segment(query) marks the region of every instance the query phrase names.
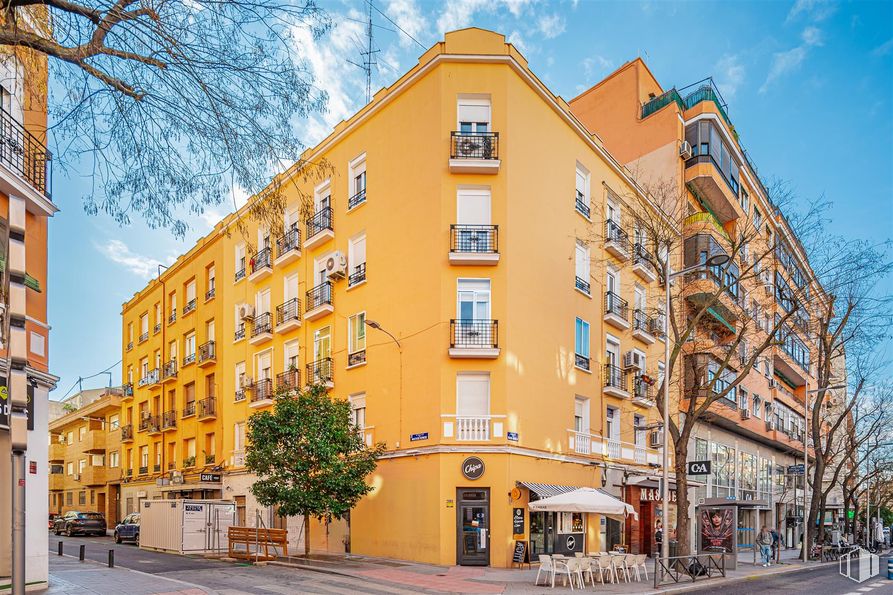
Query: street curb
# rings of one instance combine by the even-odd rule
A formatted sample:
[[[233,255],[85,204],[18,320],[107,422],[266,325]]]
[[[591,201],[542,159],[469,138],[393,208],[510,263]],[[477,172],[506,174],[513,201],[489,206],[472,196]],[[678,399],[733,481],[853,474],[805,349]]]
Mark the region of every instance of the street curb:
[[[646,595],[654,595],[662,593],[681,592],[711,587],[721,584],[723,585],[733,583],[755,580],[766,577],[796,572],[810,571],[824,567],[838,564],[838,562],[833,561],[829,562],[813,563],[806,567],[801,566],[779,569],[779,570],[728,578],[719,578],[714,582],[706,584],[702,583],[703,587],[695,583],[688,583],[684,586],[674,586],[668,589],[661,589],[650,592]]]
[[[219,595],[217,591],[204,586],[174,578],[156,574],[149,573],[122,566],[116,566],[109,568],[106,564],[87,558],[81,563],[97,566],[101,569],[112,570],[120,570],[134,573],[157,580],[165,580],[205,591],[211,595]],[[79,556],[68,554],[64,554],[60,557],[75,559],[79,559]],[[48,557],[59,557],[57,552],[52,550],[47,550],[52,554]],[[52,576],[52,571],[48,574]]]

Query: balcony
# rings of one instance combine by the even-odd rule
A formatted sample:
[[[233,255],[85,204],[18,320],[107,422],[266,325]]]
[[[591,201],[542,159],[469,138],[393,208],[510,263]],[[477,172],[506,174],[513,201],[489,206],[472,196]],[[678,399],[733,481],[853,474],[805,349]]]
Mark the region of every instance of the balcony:
[[[138,338],[138,343],[141,344],[147,341],[149,337],[149,335],[148,331],[140,334]]]
[[[459,441],[490,441],[490,416],[456,416],[456,439]]]
[[[142,412],[138,424],[138,431],[141,432],[147,431],[149,427],[149,416],[147,412]]]
[[[696,197],[703,198],[709,205],[711,210],[723,224],[738,218],[738,205],[739,191],[736,184],[729,180],[722,171],[711,154],[703,154],[692,157],[685,162],[685,180],[686,184]]]
[[[138,474],[142,476],[147,475],[148,475],[149,471],[149,469],[148,465],[144,466],[140,466],[138,469]]]
[[[570,434],[568,447],[576,453],[578,454],[589,455],[592,453],[592,437],[589,433],[578,431],[569,431]]]
[[[304,319],[308,321],[312,321],[333,312],[332,284],[330,280],[325,282],[311,289],[306,292],[305,310]]]
[[[617,459],[621,458],[622,454],[622,444],[620,440],[614,439],[608,439],[605,443],[604,449],[605,448],[604,452],[605,456],[613,459]]]
[[[58,441],[54,439],[50,445],[48,455],[48,460],[50,463],[63,462],[66,446],[66,444]]]
[[[160,322],[155,324],[153,329],[153,333],[156,334],[160,333],[162,328],[162,324]]]
[[[348,287],[354,287],[366,281],[366,263],[364,262],[358,264],[353,267],[353,271],[351,273],[348,277]]]
[[[51,200],[52,194],[52,155],[38,138],[29,132],[26,128],[4,109],[0,109],[0,165],[11,171],[20,179],[46,198]],[[11,186],[2,190],[7,193],[21,193],[25,188],[19,188],[19,183],[11,184],[4,182],[4,186]]]
[[[633,313],[633,325],[632,336],[642,342],[649,345],[654,344],[656,340],[655,330],[657,325],[655,320],[640,309],[636,309]]]
[[[585,199],[585,196],[581,192],[577,191],[575,194],[575,210],[587,219],[591,219],[591,208]]]
[[[331,206],[326,206],[306,220],[306,234],[307,238],[304,242],[304,249],[312,249],[334,238],[333,219],[333,212]]]
[[[216,418],[216,397],[208,397],[197,402],[197,419],[204,420]]]
[[[582,278],[575,276],[575,288],[586,295],[591,297],[591,287],[590,283]]]
[[[300,372],[297,368],[292,368],[281,373],[276,376],[276,384],[277,390],[297,390],[301,388],[300,379]]]
[[[182,417],[183,419],[194,416],[196,412],[196,401],[190,401],[185,404],[183,411]]]
[[[589,372],[591,369],[591,359],[587,356],[574,353],[574,364],[576,368]]]
[[[235,271],[234,276],[234,283],[237,283],[246,277],[246,269],[244,266],[244,256],[243,258],[243,266]]]
[[[242,388],[244,389],[238,389],[235,391],[234,398],[234,402],[241,402],[245,400],[247,395],[246,393],[246,389]]]
[[[157,368],[150,370],[138,381],[138,386],[141,387],[154,385],[160,381],[160,370]]]
[[[60,491],[64,489],[65,485],[64,474],[60,472],[56,473],[51,472],[48,477],[48,491]]]
[[[199,367],[205,367],[215,363],[216,361],[216,343],[212,340],[200,345],[198,351],[198,363]]]
[[[302,306],[299,298],[293,298],[276,307],[276,319],[277,323],[276,332],[285,332],[301,327],[301,314]]]
[[[162,414],[162,430],[166,431],[169,430],[176,429],[177,423],[177,415],[175,410],[170,410],[172,411],[167,411]]]
[[[87,465],[80,473],[80,484],[84,486],[101,486],[111,482],[118,481],[121,476],[121,472],[119,468],[114,468],[103,466],[97,466]]]
[[[314,385],[321,384],[328,388],[333,388],[333,362],[331,357],[327,357],[317,361],[306,364],[306,378],[308,385]]]
[[[213,285],[206,291],[205,298],[205,302],[207,302],[215,298],[216,296],[216,289]],[[212,284],[214,280],[215,279],[211,279]]]
[[[492,359],[498,357],[500,350],[498,346],[498,321],[481,319],[476,320],[470,319],[453,319],[450,323],[450,342],[449,355],[453,358],[477,358]]]
[[[106,431],[99,429],[93,429],[85,434],[84,438],[79,442],[79,446],[82,451],[86,453],[104,453],[110,445]]]
[[[699,233],[705,233],[717,234],[723,240],[730,241],[730,236],[721,223],[713,214],[708,211],[702,211],[691,215],[685,218],[683,222],[684,233],[685,237]]]
[[[183,308],[183,315],[184,317],[189,314],[195,311],[197,305],[197,301],[193,298],[186,303]]]
[[[127,351],[131,351],[133,349],[134,345],[133,341],[129,341],[131,342],[128,342],[127,347],[126,346]]]
[[[348,199],[348,212],[366,202],[366,189],[364,188],[359,191]]]
[[[177,376],[177,363],[174,359],[164,364],[162,371],[162,383],[168,383],[176,380]]]
[[[150,435],[160,434],[162,431],[161,422],[161,418],[158,414],[147,418],[146,419],[148,427],[147,428]]]
[[[249,263],[251,271],[249,277],[249,281],[254,282],[260,281],[272,274],[272,259],[270,247],[265,247],[256,253],[251,259]]]
[[[195,363],[196,361],[196,353],[192,353],[185,356],[182,361],[181,368],[184,368]]]
[[[253,321],[250,339],[249,340],[250,345],[258,345],[266,342],[272,340],[272,315],[268,312],[256,315]]]
[[[626,330],[630,328],[629,313],[628,302],[609,290],[605,295],[605,308],[604,321],[614,327],[622,330]]]
[[[170,312],[170,313],[167,320],[169,326],[176,322],[177,318],[177,312],[178,311],[174,310]]]
[[[301,255],[301,233],[299,228],[296,226],[288,230],[276,240],[276,247],[277,251],[275,263],[277,267],[283,266],[297,260]]]
[[[124,399],[132,398],[134,396],[133,385],[132,383],[127,383],[122,386],[123,394]]]
[[[234,333],[234,341],[236,342],[245,339],[245,323],[239,323]]]
[[[266,406],[272,404],[274,395],[272,380],[268,378],[264,378],[257,381],[251,389],[251,396],[249,406],[253,408]]]
[[[641,375],[637,375],[633,381],[633,391],[632,400],[634,404],[648,408],[655,406],[655,388],[644,381]]]
[[[132,424],[129,424],[121,426],[121,442],[128,442],[133,441],[134,437],[133,426]]]
[[[654,264],[655,260],[648,250],[640,243],[635,243],[633,253],[633,272],[646,282],[654,282],[657,278],[657,272]]]
[[[603,393],[609,395],[624,399],[630,398],[628,373],[617,366],[608,363],[604,365],[603,374]]]
[[[449,263],[459,265],[495,265],[499,262],[498,241],[498,225],[478,225],[452,224],[450,228],[450,244]]]
[[[499,153],[499,132],[471,133],[465,133],[454,130],[451,134],[449,167],[451,173],[490,174],[497,174],[500,166]]]
[[[628,234],[615,222],[609,219],[605,224],[605,249],[619,260],[624,261],[628,260],[630,256],[630,244]]]
[[[364,349],[348,354],[348,369],[354,367],[362,365],[366,363],[366,350]]]

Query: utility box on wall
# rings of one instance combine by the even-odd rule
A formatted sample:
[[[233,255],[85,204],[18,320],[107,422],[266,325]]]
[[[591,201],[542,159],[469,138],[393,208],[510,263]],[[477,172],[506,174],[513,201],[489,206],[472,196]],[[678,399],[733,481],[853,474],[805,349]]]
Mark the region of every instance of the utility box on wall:
[[[235,523],[235,502],[221,500],[199,500],[180,499],[176,500],[146,500],[142,502],[140,522],[140,548],[183,554],[196,553],[226,553],[228,546],[227,529]]]

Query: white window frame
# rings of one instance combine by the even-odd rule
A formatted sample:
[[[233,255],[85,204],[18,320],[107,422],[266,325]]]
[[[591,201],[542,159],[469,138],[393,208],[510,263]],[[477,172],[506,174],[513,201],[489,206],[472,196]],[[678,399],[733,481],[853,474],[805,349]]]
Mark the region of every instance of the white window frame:
[[[575,276],[583,281],[590,286],[590,289],[587,293],[580,289],[581,292],[591,295],[591,275],[590,247],[582,240],[576,238],[575,245],[575,257],[574,261],[575,267]]]
[[[491,378],[489,373],[483,372],[458,372],[456,378],[456,417],[489,417],[490,413],[491,399]],[[474,413],[470,412],[466,413],[460,406],[462,400],[461,398],[462,392],[460,388],[464,382],[481,382],[486,380],[486,388],[487,388],[485,413]]]
[[[591,175],[588,169],[579,162],[577,162],[575,169],[575,200],[576,198],[576,193],[581,191],[579,182],[582,182],[582,203],[590,209],[590,216],[588,217],[582,213],[579,214],[588,220],[591,220],[591,211],[592,207],[591,196],[591,190],[590,186],[591,182]]]
[[[590,399],[576,394],[574,402],[574,429],[576,432],[589,434],[591,430],[590,411]]]
[[[366,429],[366,392],[350,395],[348,398],[351,410],[351,420],[352,424],[357,430],[362,431]]]
[[[487,126],[487,132],[491,132],[493,128],[492,121],[492,103],[490,95],[484,94],[460,94],[457,96],[456,109],[456,130],[460,132],[461,128],[462,106],[465,105],[472,107],[487,107],[487,112],[486,122]],[[479,119],[472,122],[475,124],[479,123]]]
[[[348,181],[348,195],[346,203],[353,197],[357,195],[359,191],[356,187],[356,178],[360,175],[364,175],[363,186],[363,190],[367,189],[368,178],[367,174],[366,153],[364,152],[349,162],[348,167],[349,174]],[[361,205],[365,203],[365,198],[363,201],[349,209],[348,213]]]
[[[348,353],[351,354],[365,351],[366,347],[365,321],[366,311],[361,311],[348,317]],[[353,337],[354,328],[360,316],[363,318],[362,324],[359,328],[363,328],[363,335],[361,340],[362,344],[360,347],[360,337]],[[357,345],[353,345],[354,341],[356,341]]]

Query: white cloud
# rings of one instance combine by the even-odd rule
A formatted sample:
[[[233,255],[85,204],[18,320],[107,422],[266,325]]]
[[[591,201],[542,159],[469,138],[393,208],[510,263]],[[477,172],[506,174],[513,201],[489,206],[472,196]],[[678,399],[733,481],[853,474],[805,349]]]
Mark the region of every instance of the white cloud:
[[[158,265],[163,263],[156,259],[132,252],[128,246],[122,241],[115,239],[111,239],[104,245],[94,241],[94,248],[111,261],[122,266],[131,273],[139,277],[146,279],[150,279],[156,275]]]
[[[533,52],[533,48],[526,43],[522,37],[520,32],[514,29],[506,38],[508,42],[512,44],[523,54],[529,56]]]
[[[613,61],[600,55],[595,55],[590,57],[585,58],[582,62],[585,78],[590,79],[595,76],[600,77],[614,67]]]
[[[807,50],[806,46],[798,46],[788,51],[775,53],[766,80],[759,90],[761,94],[765,93],[770,85],[784,75],[796,70],[806,58]]]
[[[886,55],[893,51],[893,37],[891,39],[882,44],[875,48],[871,51],[871,55],[875,57],[881,57]]]
[[[420,39],[429,27],[428,23],[415,0],[389,0],[385,8],[386,14],[392,19],[405,31],[414,38],[425,44],[424,40]],[[413,40],[398,32],[398,39],[401,46],[406,47],[414,44]]]
[[[740,62],[737,55],[724,55],[717,63],[713,70],[716,72],[716,82],[720,91],[725,98],[730,99],[735,96],[737,90],[743,83],[745,79],[745,68]]]
[[[520,17],[524,11],[535,0],[450,0],[444,3],[444,8],[437,22],[437,29],[440,34],[453,30],[467,27],[473,24],[475,15],[480,12],[493,13],[501,9],[507,9],[510,14],[516,18]]]
[[[823,34],[821,30],[813,26],[808,26],[802,31],[801,38],[806,46],[819,46],[823,45]]]
[[[539,18],[538,29],[546,39],[551,39],[556,37],[564,32],[566,28],[566,24],[564,18],[557,14],[551,14]]]
[[[787,16],[786,22],[790,22],[802,16],[814,22],[820,22],[825,20],[833,14],[837,9],[837,4],[831,0],[796,0]]]

